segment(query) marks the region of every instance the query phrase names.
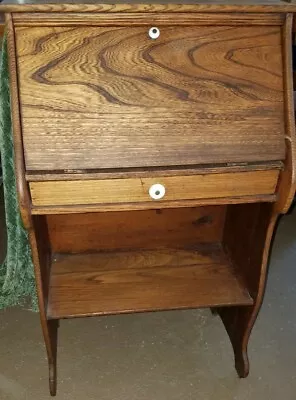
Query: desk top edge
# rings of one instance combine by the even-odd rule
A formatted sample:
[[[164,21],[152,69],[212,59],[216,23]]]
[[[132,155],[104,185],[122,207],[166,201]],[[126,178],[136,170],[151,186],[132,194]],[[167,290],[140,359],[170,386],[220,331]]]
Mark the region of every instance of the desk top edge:
[[[238,12],[242,13],[246,12],[253,13],[291,13],[296,12],[296,2],[288,2],[277,0],[261,0],[257,1],[243,0],[230,1],[216,0],[204,0],[201,2],[194,0],[187,0],[185,4],[180,4],[180,0],[150,0],[146,2],[142,0],[136,1],[115,2],[106,0],[102,3],[89,0],[67,1],[63,4],[56,1],[29,0],[28,3],[26,0],[21,3],[17,0],[5,0],[0,5],[0,13],[22,13],[47,12],[72,13],[70,12],[90,13],[94,12],[101,13],[110,13],[127,12],[131,13],[144,12],[148,13],[155,12],[168,12],[173,13],[188,12],[202,12],[207,13],[216,12],[234,13]]]

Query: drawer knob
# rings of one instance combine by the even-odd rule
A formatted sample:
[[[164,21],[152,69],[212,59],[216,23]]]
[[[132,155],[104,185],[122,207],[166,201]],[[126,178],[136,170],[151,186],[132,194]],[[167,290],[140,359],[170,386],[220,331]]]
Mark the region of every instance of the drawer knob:
[[[165,193],[165,187],[161,184],[155,184],[150,187],[149,192],[150,197],[155,200],[158,200],[164,197]]]
[[[156,39],[160,36],[160,30],[156,27],[151,27],[149,30],[149,36],[150,38],[155,40]]]

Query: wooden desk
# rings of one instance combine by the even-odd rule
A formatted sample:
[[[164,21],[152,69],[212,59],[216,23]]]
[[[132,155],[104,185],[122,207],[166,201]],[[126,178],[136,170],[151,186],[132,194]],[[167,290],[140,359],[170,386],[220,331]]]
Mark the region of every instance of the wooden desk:
[[[1,11],[6,12],[11,80],[12,109],[18,190],[23,221],[29,233],[32,248],[42,325],[49,363],[51,395],[56,394],[56,357],[58,320],[64,318],[136,312],[203,307],[215,308],[221,317],[233,345],[236,369],[240,377],[247,377],[249,370],[247,351],[248,340],[262,302],[266,280],[269,249],[277,217],[289,209],[295,190],[295,141],[291,49],[293,15],[296,5],[274,1],[269,3],[231,5],[212,2],[202,4],[100,5],[72,4],[2,5]]]

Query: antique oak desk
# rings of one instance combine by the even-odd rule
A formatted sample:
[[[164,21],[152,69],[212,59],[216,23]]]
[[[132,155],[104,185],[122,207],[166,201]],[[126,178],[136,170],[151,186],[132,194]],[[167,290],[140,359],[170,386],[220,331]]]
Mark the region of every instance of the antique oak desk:
[[[220,5],[214,2],[178,5],[164,0],[163,4],[61,4],[1,5],[1,12],[6,12],[17,184],[23,222],[29,233],[34,263],[42,327],[48,355],[51,395],[56,393],[57,328],[59,319],[109,314],[205,307],[217,308],[232,342],[238,376],[247,377],[249,369],[247,350],[248,340],[263,299],[270,245],[277,217],[288,210],[295,190],[295,143],[291,53],[293,13],[296,9],[295,5],[279,1]]]

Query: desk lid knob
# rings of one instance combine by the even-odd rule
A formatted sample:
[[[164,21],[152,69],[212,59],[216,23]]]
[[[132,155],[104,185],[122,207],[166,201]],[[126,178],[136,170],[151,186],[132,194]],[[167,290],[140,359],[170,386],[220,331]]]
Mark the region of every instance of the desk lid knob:
[[[165,193],[165,187],[161,184],[155,184],[150,187],[149,192],[150,197],[155,200],[158,200],[164,197]]]
[[[148,33],[150,38],[155,40],[156,39],[160,36],[160,30],[156,27],[152,27],[149,29],[149,33]]]

